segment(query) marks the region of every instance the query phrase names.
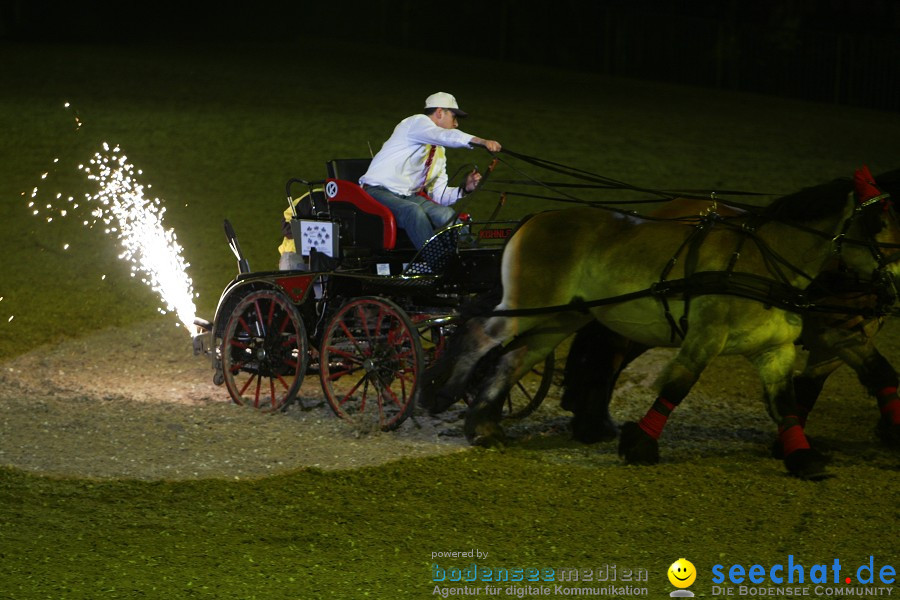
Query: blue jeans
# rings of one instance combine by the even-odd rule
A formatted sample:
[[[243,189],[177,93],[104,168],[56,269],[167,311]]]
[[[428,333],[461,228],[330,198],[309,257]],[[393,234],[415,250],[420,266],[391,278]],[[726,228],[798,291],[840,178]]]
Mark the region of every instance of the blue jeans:
[[[381,186],[366,186],[365,191],[391,211],[399,227],[405,230],[416,249],[421,249],[424,245],[434,234],[436,229],[445,226],[455,216],[455,210],[448,206],[443,206],[417,195],[409,196],[398,195]]]

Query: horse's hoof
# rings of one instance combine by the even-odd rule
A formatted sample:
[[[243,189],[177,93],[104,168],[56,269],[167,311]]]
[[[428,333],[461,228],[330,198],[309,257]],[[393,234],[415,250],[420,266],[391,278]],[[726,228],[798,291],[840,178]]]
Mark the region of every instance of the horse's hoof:
[[[571,420],[572,434],[574,439],[582,443],[589,444],[612,441],[618,436],[618,428],[615,423],[608,419],[598,424],[594,423],[587,419],[576,416]]]
[[[782,460],[785,458],[783,444],[777,437],[772,443],[770,450],[772,457],[778,460]],[[820,458],[826,464],[830,463],[832,459],[831,455],[819,454]],[[807,441],[811,446],[815,446],[811,438],[807,437]]]
[[[659,463],[659,452],[658,441],[650,436],[634,422],[627,422],[622,425],[618,450],[618,454],[624,458],[627,464],[642,465],[654,465]]]
[[[473,428],[467,423],[465,427],[465,433],[470,445],[484,447],[497,447],[505,445],[507,441],[506,435],[500,425],[491,421],[476,424]]]
[[[900,425],[892,423],[894,422],[883,417],[878,422],[876,433],[885,445],[891,448],[900,449]]]
[[[828,461],[824,456],[815,450],[811,449],[799,449],[784,457],[784,463],[790,474],[801,479],[811,481],[819,481],[832,476],[824,469]]]

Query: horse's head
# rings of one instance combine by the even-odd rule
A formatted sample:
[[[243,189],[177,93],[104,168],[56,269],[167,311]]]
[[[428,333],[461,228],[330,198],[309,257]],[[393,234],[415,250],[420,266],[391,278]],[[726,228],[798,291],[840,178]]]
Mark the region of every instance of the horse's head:
[[[900,169],[874,178],[866,167],[858,170],[853,179],[843,178],[805,189],[774,201],[763,213],[764,217],[797,225],[800,231],[816,231],[822,237],[832,239],[834,252],[823,268],[830,269],[839,264],[842,270],[850,270],[865,278],[870,278],[885,301],[893,302],[897,291],[895,278],[900,276],[900,225],[888,194],[894,186],[900,194]]]
[[[897,299],[897,278],[900,274],[900,225],[891,198],[890,188],[900,189],[900,170],[896,170],[875,178],[866,166],[856,170],[854,177],[854,195],[857,204],[853,215],[858,221],[858,231],[854,234],[859,238],[856,243],[866,249],[874,262],[873,279],[883,292],[889,294],[891,302]]]

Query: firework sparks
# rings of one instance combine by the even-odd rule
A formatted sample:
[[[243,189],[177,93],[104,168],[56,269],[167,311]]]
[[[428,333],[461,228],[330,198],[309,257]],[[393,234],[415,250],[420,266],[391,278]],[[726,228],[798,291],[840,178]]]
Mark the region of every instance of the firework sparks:
[[[165,228],[163,224],[165,209],[158,198],[149,199],[144,195],[145,186],[136,179],[139,174],[117,147],[111,149],[105,142],[102,151],[95,154],[88,164],[79,164],[77,168],[98,185],[99,190],[93,194],[84,194],[84,204],[91,218],[82,221],[82,225],[91,229],[99,222],[105,224],[104,233],[117,236],[124,248],[118,257],[131,263],[131,275],[151,287],[161,298],[166,308],[160,313],[175,312],[179,320],[190,332],[194,331],[195,311],[193,285],[187,273],[188,264],[181,255],[182,249],[173,230]],[[39,207],[34,200],[39,194],[36,186],[31,193],[28,206],[36,217],[42,215],[47,224],[52,222],[54,214],[64,218],[70,215],[69,208],[57,208],[52,202]],[[70,196],[64,200],[74,210],[80,205]],[[56,194],[55,201],[63,201],[63,194]],[[69,250],[71,244],[63,243],[63,251]],[[107,279],[105,273],[100,280]]]
[[[118,257],[131,263],[132,277],[138,277],[158,294],[166,306],[167,311],[174,312],[188,331],[194,330],[195,307],[192,281],[187,274],[188,266],[181,254],[182,250],[172,229],[166,229],[163,224],[165,209],[158,198],[148,199],[144,193],[145,186],[136,179],[139,174],[117,147],[112,149],[104,142],[102,152],[97,152],[87,165],[78,165],[88,178],[98,184],[100,190],[92,195],[86,194],[85,199],[92,208],[93,224],[100,220],[106,225],[105,232],[118,237],[124,249]]]
[[[88,211],[89,215],[82,215],[82,225],[92,229],[99,221],[106,225],[104,232],[118,237],[124,250],[118,257],[131,263],[131,275],[148,285],[159,295],[165,306],[160,312],[175,312],[181,324],[191,333],[196,329],[193,284],[187,273],[188,264],[181,255],[182,250],[172,229],[166,229],[163,224],[165,209],[159,199],[145,197],[145,186],[136,178],[142,173],[130,164],[118,146],[112,148],[104,141],[102,151],[96,152],[88,164],[78,164],[77,169],[98,185],[99,192],[84,195],[84,209],[78,210],[80,205],[73,196],[63,197],[62,193],[55,194],[55,201],[66,203],[64,208],[56,207],[52,201],[41,207],[37,200],[39,188],[33,187],[27,205],[35,216],[42,216],[47,223],[52,222],[55,215],[63,218]],[[77,112],[67,101],[63,107],[72,110],[77,131],[83,124]],[[59,158],[53,158],[54,172],[59,163]],[[47,180],[50,171],[41,174],[41,180]],[[63,251],[69,250],[71,244],[63,243]],[[107,279],[104,273],[100,280]]]

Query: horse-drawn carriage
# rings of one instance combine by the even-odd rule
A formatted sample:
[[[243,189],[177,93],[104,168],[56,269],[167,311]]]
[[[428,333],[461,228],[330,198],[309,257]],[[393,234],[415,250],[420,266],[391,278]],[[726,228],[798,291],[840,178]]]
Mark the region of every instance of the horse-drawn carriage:
[[[202,332],[195,339],[195,351],[211,355],[217,384],[224,384],[234,402],[270,412],[282,410],[294,401],[306,376],[318,373],[324,395],[335,414],[366,428],[395,429],[413,412],[413,400],[422,371],[443,351],[465,301],[497,286],[503,242],[518,225],[513,221],[476,221],[464,216],[437,232],[418,253],[390,212],[355,183],[368,165],[368,159],[340,159],[327,162],[328,177],[322,181],[289,180],[285,192],[293,211],[290,226],[297,252],[308,258],[307,270],[251,271],[230,222],[225,222],[226,237],[238,260],[239,273],[222,293],[213,322],[198,322]],[[551,385],[553,354],[508,393],[504,414],[515,418],[528,414],[538,406]],[[297,200],[291,190],[299,185],[307,189]]]
[[[741,205],[741,214],[726,218],[714,209],[706,215],[656,217],[600,206],[542,213],[524,223],[459,221],[441,230],[418,253],[404,245],[391,215],[340,170],[352,164],[336,160],[324,182],[291,181],[309,186],[307,210],[292,221],[294,239],[310,257],[310,270],[250,272],[230,225],[225,227],[242,271],[223,293],[213,322],[199,345],[211,353],[218,383],[225,383],[235,402],[270,411],[282,409],[294,399],[307,373],[318,373],[326,399],[338,416],[394,429],[412,412],[416,396],[433,413],[463,398],[469,403],[464,430],[471,443],[491,443],[503,439],[500,417],[530,413],[541,401],[551,383],[555,349],[565,338],[600,323],[600,358],[590,356],[581,399],[572,402],[574,433],[586,441],[596,432],[611,431],[607,405],[618,372],[638,353],[655,345],[681,348],[660,377],[660,395],[642,420],[623,427],[619,450],[628,463],[658,462],[658,440],[669,414],[682,401],[709,361],[719,354],[741,354],[750,359],[760,372],[769,413],[778,425],[778,448],[790,473],[813,480],[824,476],[824,458],[810,447],[803,430],[808,414],[827,376],[843,361],[851,366],[879,404],[881,436],[895,445],[900,438],[900,400],[897,373],[870,342],[884,315],[894,312],[900,268],[900,225],[886,193],[881,193],[868,171],[782,197],[763,208]],[[492,297],[486,312],[461,326],[464,301],[495,289],[502,278],[502,296]],[[812,348],[807,371],[796,381],[792,374],[797,339]],[[576,171],[599,187],[648,191]],[[822,315],[848,316],[863,324],[845,328]],[[897,187],[900,169],[878,179]],[[563,201],[576,201],[568,192],[556,190]],[[655,192],[668,201],[677,194]]]

